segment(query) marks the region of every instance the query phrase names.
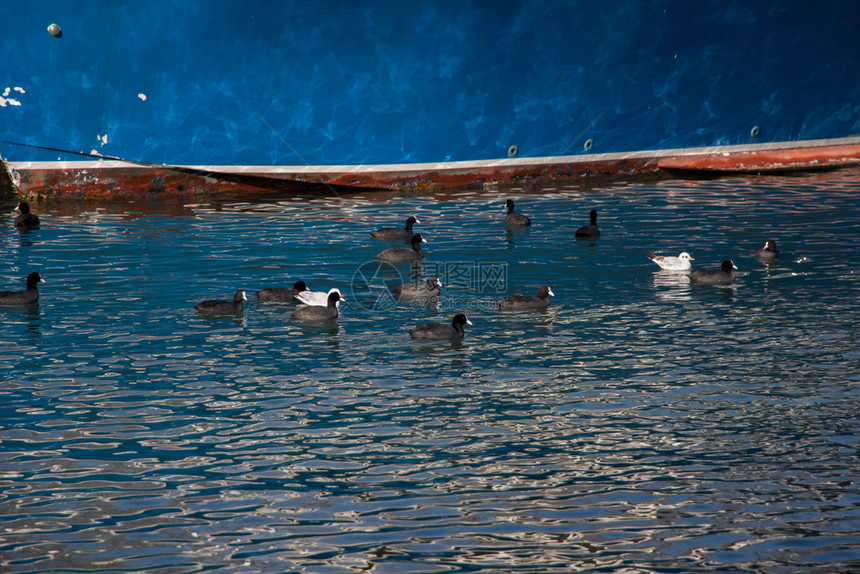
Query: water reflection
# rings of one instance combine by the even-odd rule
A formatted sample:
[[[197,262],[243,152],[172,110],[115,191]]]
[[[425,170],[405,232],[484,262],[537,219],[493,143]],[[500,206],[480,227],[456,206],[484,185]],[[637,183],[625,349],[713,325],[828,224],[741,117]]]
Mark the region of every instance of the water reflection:
[[[38,300],[25,306],[26,314],[27,326],[26,330],[28,335],[32,337],[41,337],[42,334],[41,329],[41,322],[39,306],[39,302]]]
[[[408,344],[412,353],[423,355],[432,355],[440,352],[455,351],[463,350],[468,334],[463,339],[437,340],[418,340],[404,339],[403,344]],[[459,368],[461,369],[466,365],[463,363],[459,363]]]
[[[319,321],[310,321],[294,320],[293,322],[300,330],[305,335],[321,334],[323,333],[331,337],[337,335],[341,332],[341,327],[339,319],[329,319],[331,320]]]
[[[396,304],[416,310],[425,309],[440,312],[443,310],[442,303],[439,296],[428,297],[426,296],[409,296],[401,295],[397,300]]]
[[[690,282],[688,273],[663,270],[652,273],[651,282],[655,289],[658,289],[658,298],[669,300],[688,300],[691,298],[690,293]]]
[[[505,234],[506,242],[511,246],[516,244],[521,241],[524,241],[527,237],[531,229],[531,227],[518,228],[514,227],[510,227],[506,226],[504,230]]]
[[[39,229],[27,228],[16,228],[18,231],[18,243],[20,247],[25,248],[32,246],[37,242],[38,234]]]
[[[687,287],[690,285],[689,272],[682,272],[661,270],[653,273],[652,278],[652,282],[654,286],[673,287]]]
[[[2,321],[8,325],[23,325],[27,340],[37,339],[42,336],[42,324],[39,300],[35,301],[24,305],[10,306],[0,306],[0,317],[2,317]]]

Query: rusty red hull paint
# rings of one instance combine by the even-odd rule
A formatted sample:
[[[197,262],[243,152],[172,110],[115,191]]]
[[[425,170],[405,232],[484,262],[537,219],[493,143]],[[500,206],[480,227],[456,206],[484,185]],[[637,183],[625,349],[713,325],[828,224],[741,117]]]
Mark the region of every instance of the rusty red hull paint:
[[[412,189],[421,190],[470,187],[541,180],[557,180],[618,175],[638,175],[657,171],[656,161],[614,160],[543,165],[450,167],[426,169],[363,169],[356,171],[326,169],[316,173],[311,169],[256,172],[251,168],[244,173],[254,178],[247,181],[221,180],[215,172],[211,178],[160,168],[151,168],[131,165],[106,167],[93,166],[90,162],[68,162],[62,167],[12,165],[14,183],[22,197],[34,199],[57,197],[108,198],[187,195],[217,193],[289,192],[329,186],[341,188],[374,189]]]
[[[190,195],[200,193],[260,191],[264,186],[219,179],[209,178],[168,169],[127,165],[115,167],[101,167],[90,162],[62,162],[64,166],[54,168],[42,166],[20,169],[13,165],[9,177],[23,198],[77,197],[86,198],[157,197]],[[285,190],[308,188],[306,184],[284,180],[271,187]]]
[[[692,154],[662,158],[656,163],[660,169],[675,171],[728,173],[794,171],[798,170],[827,169],[860,165],[860,156],[857,145],[840,145],[819,148],[748,151],[728,153],[723,152]]]
[[[831,140],[763,145],[610,154],[493,160],[489,161],[365,166],[293,166],[277,167],[255,166],[141,166],[117,160],[103,161],[23,163],[7,162],[11,180],[22,197],[34,199],[57,197],[105,198],[186,196],[195,194],[304,191],[314,187],[331,186],[361,189],[408,189],[425,190],[513,184],[535,181],[552,181],[614,176],[633,177],[651,175],[671,177],[699,172],[718,174],[822,169],[860,165],[860,137]]]
[[[324,182],[334,185],[389,189],[462,188],[496,184],[508,184],[538,180],[559,180],[618,175],[640,175],[659,171],[654,160],[615,159],[610,161],[569,162],[545,165],[541,164],[533,165],[460,166],[450,167],[443,166],[435,169],[411,170],[392,172],[385,170],[367,170],[330,175]]]

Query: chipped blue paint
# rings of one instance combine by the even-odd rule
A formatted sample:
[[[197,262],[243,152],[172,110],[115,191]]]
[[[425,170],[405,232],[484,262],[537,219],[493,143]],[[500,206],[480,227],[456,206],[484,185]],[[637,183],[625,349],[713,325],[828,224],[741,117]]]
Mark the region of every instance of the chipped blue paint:
[[[843,137],[860,133],[860,42],[855,41],[860,2],[639,1],[593,2],[541,1],[466,3],[199,1],[154,2],[52,1],[6,4],[0,27],[5,52],[0,89],[0,139],[102,153],[144,161],[183,164],[317,165],[452,161],[503,158],[514,145],[520,158],[586,153],[588,140],[596,153]],[[15,160],[53,160],[58,155],[0,145],[0,155]],[[59,39],[46,30],[53,22],[64,30]]]

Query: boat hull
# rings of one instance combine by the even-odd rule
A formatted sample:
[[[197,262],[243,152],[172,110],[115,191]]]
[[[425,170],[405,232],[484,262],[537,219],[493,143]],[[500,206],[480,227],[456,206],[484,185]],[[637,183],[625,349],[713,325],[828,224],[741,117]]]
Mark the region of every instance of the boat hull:
[[[698,174],[761,173],[831,169],[860,165],[860,136],[833,140],[819,140],[801,143],[733,146],[582,156],[568,156],[427,164],[403,164],[352,166],[146,166],[115,160],[43,162],[6,162],[10,180],[22,197],[33,199],[56,197],[90,197],[113,198],[129,196],[168,196],[201,193],[282,192],[322,186],[387,189],[436,189],[577,179],[587,177],[693,176]]]
[[[5,5],[0,25],[4,43],[4,85],[0,85],[0,155],[16,163],[72,159],[63,153],[5,143],[14,142],[161,164],[196,166],[403,166],[550,158],[550,176],[603,166],[602,155],[823,140],[860,135],[860,42],[855,41],[860,3],[841,0],[762,2],[728,0],[695,2],[623,0],[609,3],[562,0],[514,0],[502,3],[277,2],[250,0],[239,3],[197,1],[163,3],[46,0]],[[515,162],[492,171],[480,166],[478,175],[431,169],[402,181],[443,183],[519,176],[526,169]],[[150,187],[156,189],[174,176],[157,176]]]

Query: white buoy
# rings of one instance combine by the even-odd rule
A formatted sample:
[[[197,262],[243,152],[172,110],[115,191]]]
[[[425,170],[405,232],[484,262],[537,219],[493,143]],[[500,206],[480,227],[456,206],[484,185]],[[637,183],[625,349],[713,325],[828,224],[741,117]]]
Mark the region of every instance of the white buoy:
[[[53,23],[48,26],[47,30],[52,36],[57,38],[61,38],[63,34],[62,29],[55,23]]]

